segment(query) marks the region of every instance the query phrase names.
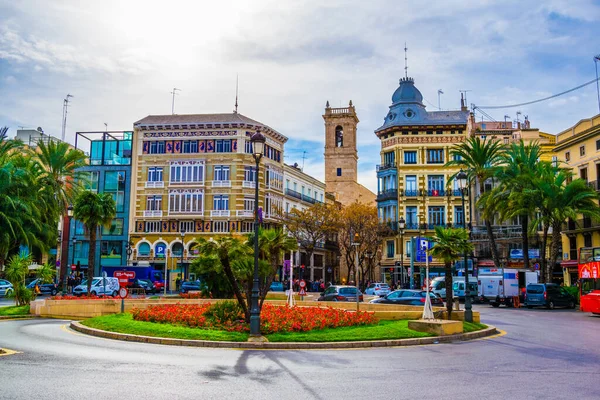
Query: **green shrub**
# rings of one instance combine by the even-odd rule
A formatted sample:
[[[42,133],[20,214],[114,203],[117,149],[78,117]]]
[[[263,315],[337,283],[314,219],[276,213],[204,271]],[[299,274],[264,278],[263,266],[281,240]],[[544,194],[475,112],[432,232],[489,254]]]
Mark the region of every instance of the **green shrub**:
[[[568,286],[564,286],[566,287],[562,287],[570,294],[573,295],[576,299],[577,303],[579,303],[579,298],[580,296],[579,289],[578,287]]]
[[[204,315],[215,325],[221,325],[245,319],[243,311],[238,302],[234,301],[221,301],[223,302],[218,302],[212,305],[205,311]]]

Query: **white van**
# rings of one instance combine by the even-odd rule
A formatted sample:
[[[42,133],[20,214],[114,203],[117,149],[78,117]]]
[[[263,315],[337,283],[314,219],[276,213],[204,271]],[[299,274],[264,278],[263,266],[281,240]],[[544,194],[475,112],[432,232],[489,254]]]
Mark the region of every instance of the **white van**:
[[[434,278],[431,282],[430,287],[430,291],[436,294],[445,299],[446,294],[445,277],[443,276]],[[464,298],[464,288],[465,276],[452,276],[453,286],[456,286],[456,283],[462,282],[462,294],[460,291],[460,285],[456,288],[454,288],[454,297],[458,296]],[[469,278],[470,287],[474,297],[477,295],[477,291],[476,287],[477,283],[477,279],[470,275]]]
[[[90,291],[91,295],[109,295],[113,297],[117,297],[120,287],[118,278],[112,277],[94,277],[92,281],[91,289]],[[83,280],[82,283],[74,288],[73,293],[75,296],[79,296],[87,294],[87,280]]]

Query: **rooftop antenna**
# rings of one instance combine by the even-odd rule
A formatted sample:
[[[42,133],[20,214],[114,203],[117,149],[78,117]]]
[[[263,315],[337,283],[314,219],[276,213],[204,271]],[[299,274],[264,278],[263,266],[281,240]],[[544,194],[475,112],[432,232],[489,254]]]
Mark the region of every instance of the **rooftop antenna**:
[[[507,119],[510,119],[510,116],[509,115],[505,115],[504,118],[504,127],[506,127]],[[512,129],[512,126],[511,127]]]
[[[63,101],[63,113],[62,130],[61,139],[64,143],[65,138],[67,118],[69,102],[69,98],[75,97],[73,96],[69,94],[68,93]]]
[[[172,92],[170,92],[172,95],[172,115],[174,115],[174,103],[175,95],[177,94],[176,91],[181,91],[181,89],[175,88],[174,87]]]
[[[239,85],[238,87],[239,79],[239,75],[236,75],[236,93],[235,104],[235,108],[234,113],[236,113],[237,115],[238,109],[238,93]]]
[[[473,91],[471,90],[459,90],[459,92],[464,94],[465,104],[469,104],[467,102],[467,92]]]
[[[17,127],[21,129],[19,130],[23,130],[24,128],[24,126],[19,126]]]
[[[107,123],[104,123],[105,127],[105,132],[109,132],[108,131]]]
[[[441,94],[445,94],[444,93],[441,89],[438,89],[437,94],[438,92],[438,109],[441,110]]]
[[[404,50],[405,54],[405,68],[404,66],[405,72],[405,78],[408,78],[407,69],[408,71],[407,60],[407,50],[406,41],[405,44]]]
[[[302,162],[303,160],[302,168],[302,172],[304,169],[304,167],[306,155],[306,151],[303,151]]]
[[[518,124],[520,122],[519,117],[522,113],[521,111],[517,111],[516,114],[516,118]]]

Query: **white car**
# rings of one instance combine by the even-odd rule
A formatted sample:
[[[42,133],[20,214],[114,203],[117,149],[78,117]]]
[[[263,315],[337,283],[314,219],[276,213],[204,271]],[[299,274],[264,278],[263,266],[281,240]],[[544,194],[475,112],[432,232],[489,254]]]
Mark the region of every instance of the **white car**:
[[[369,285],[365,291],[365,294],[370,295],[384,296],[390,293],[392,291],[387,283],[373,283]]]
[[[0,279],[0,297],[10,295],[13,291],[13,286],[11,283],[6,280]]]
[[[116,297],[120,288],[119,282],[118,278],[112,277],[94,277],[92,281],[91,289],[90,291],[91,295],[95,295],[99,296],[104,294]],[[87,280],[84,280],[82,283],[74,288],[73,293],[75,296],[79,296],[87,294]]]

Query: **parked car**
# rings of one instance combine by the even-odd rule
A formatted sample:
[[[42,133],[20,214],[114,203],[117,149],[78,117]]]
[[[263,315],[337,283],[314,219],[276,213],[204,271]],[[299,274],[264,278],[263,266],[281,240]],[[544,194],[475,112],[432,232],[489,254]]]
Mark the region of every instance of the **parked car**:
[[[90,294],[99,296],[104,294],[116,297],[120,288],[120,286],[118,278],[112,277],[93,277]],[[73,294],[76,296],[81,296],[87,294],[87,280],[83,280],[80,285],[76,286],[73,290]]]
[[[555,307],[560,306],[571,308],[575,308],[576,304],[576,300],[574,296],[569,293],[562,287],[556,284],[548,283],[544,284],[541,283],[537,284],[530,284],[526,287],[525,300],[525,305],[529,308],[536,306],[544,306],[550,309],[554,309]]]
[[[370,295],[384,296],[390,293],[392,291],[387,283],[372,283],[365,289],[365,294]]]
[[[156,288],[158,292],[160,292],[164,290],[165,282],[163,281],[157,281],[159,280],[153,282],[153,283]]]
[[[0,297],[6,296],[10,295],[13,291],[13,285],[9,282],[6,280],[0,279]]]
[[[392,292],[384,297],[372,300],[369,302],[376,304],[385,304],[408,305],[420,306],[425,303],[427,292],[420,290],[414,290],[405,289]],[[436,293],[429,292],[430,299],[433,306],[437,306],[442,307],[444,304],[443,300]]]
[[[363,300],[363,293],[354,286],[332,285],[324,291],[318,299],[318,301],[347,301],[356,302],[357,291],[358,293],[359,301],[362,302]]]
[[[270,287],[270,291],[276,291],[283,292],[284,290],[284,286],[282,282],[272,282],[271,286]]]
[[[190,291],[201,291],[201,282],[199,281],[183,281],[180,288],[180,293],[186,293]]]
[[[160,291],[159,290],[150,279],[134,279],[130,286],[132,288],[139,288],[144,289],[145,293],[148,294],[157,293]]]
[[[38,284],[41,294],[49,294],[53,296],[55,296],[58,292],[58,285],[57,285],[53,283],[41,283],[40,279],[36,279],[32,281],[26,286],[29,289],[34,290],[36,284]]]

